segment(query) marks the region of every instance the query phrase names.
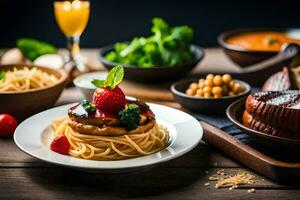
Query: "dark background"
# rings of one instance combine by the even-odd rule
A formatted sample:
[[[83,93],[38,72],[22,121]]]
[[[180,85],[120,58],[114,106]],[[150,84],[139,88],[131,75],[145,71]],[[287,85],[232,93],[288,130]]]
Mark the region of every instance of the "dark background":
[[[82,37],[82,47],[100,47],[118,41],[128,40],[135,36],[148,35],[151,24],[151,19],[156,16],[161,16],[168,20],[170,24],[174,25],[187,24],[194,28],[195,34],[194,42],[202,46],[217,46],[216,36],[224,30],[245,27],[300,27],[300,0],[287,0],[283,1],[269,0],[242,0],[238,1],[230,0],[182,0],[178,1],[172,0],[91,0],[91,14],[88,26]],[[0,17],[1,21],[0,42],[0,47],[10,47],[15,45],[16,38],[25,37],[33,37],[48,41],[60,47],[65,46],[65,39],[56,25],[52,9],[52,0],[0,0]]]

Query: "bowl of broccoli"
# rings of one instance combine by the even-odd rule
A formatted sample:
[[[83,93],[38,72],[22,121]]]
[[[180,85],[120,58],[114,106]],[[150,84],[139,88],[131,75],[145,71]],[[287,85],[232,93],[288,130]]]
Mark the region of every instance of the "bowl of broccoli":
[[[137,37],[129,42],[122,42],[107,46],[100,50],[100,60],[105,67],[109,70],[113,68],[115,65],[122,64],[125,70],[125,79],[142,82],[159,82],[176,80],[190,72],[204,56],[204,52],[200,47],[191,44],[193,36],[193,30],[189,27],[185,25],[172,27],[164,20],[160,18],[154,18],[152,21],[153,25],[151,29],[153,34],[148,37]]]

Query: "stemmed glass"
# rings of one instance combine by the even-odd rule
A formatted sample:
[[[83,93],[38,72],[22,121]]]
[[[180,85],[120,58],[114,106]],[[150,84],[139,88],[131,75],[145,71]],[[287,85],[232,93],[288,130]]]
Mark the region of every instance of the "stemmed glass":
[[[89,19],[90,9],[90,2],[86,0],[66,0],[60,1],[56,0],[54,3],[54,12],[56,21],[62,32],[66,35],[67,39],[67,44],[69,52],[69,57],[67,62],[74,62],[74,64],[81,72],[87,70],[84,64],[80,55],[80,49],[79,44],[81,35],[87,25]]]

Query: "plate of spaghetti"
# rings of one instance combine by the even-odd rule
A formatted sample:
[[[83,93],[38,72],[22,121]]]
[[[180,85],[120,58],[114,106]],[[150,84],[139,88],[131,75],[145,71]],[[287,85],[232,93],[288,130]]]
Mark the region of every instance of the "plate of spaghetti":
[[[186,113],[166,106],[150,103],[146,103],[140,100],[134,98],[126,97],[118,85],[122,80],[124,72],[122,66],[117,66],[110,71],[105,80],[93,80],[93,83],[97,88],[94,93],[92,102],[85,100],[75,103],[50,109],[35,115],[22,122],[17,128],[14,135],[15,142],[20,149],[32,156],[48,162],[66,166],[92,170],[113,171],[120,171],[144,167],[167,161],[178,157],[193,149],[201,140],[203,132],[201,125],[196,119]]]

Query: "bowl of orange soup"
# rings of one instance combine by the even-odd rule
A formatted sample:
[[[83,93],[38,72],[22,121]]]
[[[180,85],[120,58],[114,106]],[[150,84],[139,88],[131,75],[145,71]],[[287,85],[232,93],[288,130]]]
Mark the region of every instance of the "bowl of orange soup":
[[[272,57],[279,53],[283,48],[286,44],[291,43],[300,44],[300,29],[286,29],[264,28],[255,28],[251,29],[239,29],[235,30],[227,31],[221,34],[218,38],[218,42],[223,48],[228,57],[236,63],[242,67],[246,67],[255,64]]]

